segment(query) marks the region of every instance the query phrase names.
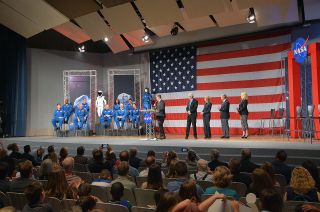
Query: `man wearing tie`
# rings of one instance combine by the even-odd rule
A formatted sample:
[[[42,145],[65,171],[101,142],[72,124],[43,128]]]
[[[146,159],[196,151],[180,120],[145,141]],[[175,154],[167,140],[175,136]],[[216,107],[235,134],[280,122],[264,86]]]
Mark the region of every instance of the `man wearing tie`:
[[[229,138],[229,126],[228,121],[230,117],[229,108],[230,108],[230,104],[227,98],[227,96],[228,95],[224,94],[220,96],[222,97],[221,98],[222,102],[220,109],[219,107],[221,123],[223,135],[221,138]]]
[[[165,104],[163,100],[162,101],[161,96],[159,93],[156,97],[157,102],[155,115],[158,122],[160,133],[160,139],[164,139],[166,138],[165,135],[163,125],[165,117]]]
[[[192,122],[194,138],[197,139],[196,121],[197,117],[197,112],[198,102],[194,97],[192,93],[189,93],[188,96],[189,100],[186,108],[187,116],[187,122],[186,135],[185,139],[188,139],[189,136],[190,126]]]

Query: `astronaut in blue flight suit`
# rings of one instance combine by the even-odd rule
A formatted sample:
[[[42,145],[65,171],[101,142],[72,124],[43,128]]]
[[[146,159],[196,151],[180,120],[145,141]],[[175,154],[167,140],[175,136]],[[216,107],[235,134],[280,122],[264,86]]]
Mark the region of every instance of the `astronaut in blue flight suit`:
[[[54,110],[52,122],[52,124],[55,130],[61,129],[62,125],[62,124],[64,120],[65,115],[63,109],[62,111],[61,106],[59,102],[56,107],[58,109]],[[58,122],[58,126],[57,128],[57,124]]]
[[[87,102],[87,101],[84,97],[82,105],[83,109],[84,109],[89,113],[90,108],[88,103]]]
[[[126,118],[130,121],[132,121],[131,116],[130,117],[131,112],[133,109],[133,102],[131,98],[130,98],[128,103],[126,104],[125,108],[127,116]]]
[[[74,123],[75,129],[82,129],[84,123],[86,123],[88,115],[88,111],[85,108],[84,109],[82,104],[81,103],[77,109],[76,108],[75,116],[73,121]]]
[[[124,124],[127,116],[127,112],[124,107],[124,106],[121,102],[120,107],[120,109],[116,111],[116,113],[115,118],[114,118],[118,129],[122,129],[124,128]]]
[[[112,118],[114,115],[114,113],[112,109],[110,108],[108,104],[106,104],[104,109],[103,109],[102,113],[100,117],[100,121],[101,125],[105,128],[107,128],[111,126]]]
[[[150,93],[148,88],[145,88],[145,92],[142,97],[143,104],[144,106],[144,110],[151,109],[152,94]]]
[[[69,119],[73,112],[73,107],[71,103],[70,105],[68,99],[65,99],[65,103],[62,107],[62,109],[64,112],[64,123],[68,123],[69,121]]]
[[[138,109],[135,103],[133,103],[133,108],[130,115],[131,117],[132,123],[134,128],[137,128],[139,124],[140,120],[140,112],[139,107]]]

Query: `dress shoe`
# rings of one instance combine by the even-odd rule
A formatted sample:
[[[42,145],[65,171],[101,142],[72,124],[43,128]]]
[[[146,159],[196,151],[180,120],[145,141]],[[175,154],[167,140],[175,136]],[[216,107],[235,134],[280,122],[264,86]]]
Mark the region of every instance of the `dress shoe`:
[[[229,136],[225,136],[224,138],[229,139],[230,137]]]
[[[197,136],[194,136],[194,139],[197,139]]]
[[[225,138],[225,136],[221,136],[220,138]]]
[[[188,139],[188,136],[185,136],[185,139]]]
[[[249,138],[247,137],[249,136],[244,136],[245,139]]]
[[[164,136],[160,136],[161,141],[162,140],[167,138]]]

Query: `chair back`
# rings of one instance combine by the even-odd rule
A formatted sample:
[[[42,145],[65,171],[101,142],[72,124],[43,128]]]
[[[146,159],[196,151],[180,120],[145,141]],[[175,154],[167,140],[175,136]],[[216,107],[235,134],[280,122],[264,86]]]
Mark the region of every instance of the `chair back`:
[[[283,108],[279,108],[278,113],[279,119],[282,119],[284,117],[284,113],[285,109]]]
[[[68,210],[72,210],[73,206],[77,205],[76,204],[76,200],[72,199],[64,199],[61,201],[63,209]]]
[[[239,197],[243,197],[246,196],[247,187],[244,183],[238,182],[232,182],[230,186],[228,187],[236,191]]]
[[[210,181],[197,180],[197,184],[204,190],[205,190],[210,187],[213,187],[214,185],[214,183]]]
[[[77,172],[88,172],[89,171],[87,166],[83,164],[78,163],[74,163],[74,167],[73,170]]]
[[[27,200],[24,193],[8,192],[6,194],[8,197],[10,201],[10,204],[13,206],[18,210],[22,210],[25,205],[27,204]]]
[[[53,197],[49,197],[46,201],[48,203],[52,206],[53,212],[58,212],[62,211],[63,207],[62,209],[62,205],[61,200],[58,199]]]
[[[270,119],[274,119],[275,117],[275,109],[274,108],[270,110]]]
[[[91,185],[91,195],[98,197],[100,200],[106,203],[109,201],[111,200],[109,198],[108,200],[107,189],[104,187],[93,185]]]
[[[124,200],[128,200],[130,202],[132,206],[135,206],[136,204],[136,200],[134,194],[132,190],[127,188],[124,188],[124,194],[122,198],[120,199]],[[112,196],[110,192],[111,191],[111,187],[107,187],[107,196],[109,200],[112,200]]]
[[[134,179],[136,179],[136,183],[138,188],[142,188],[141,187],[144,182],[147,182],[148,177],[141,177],[139,176]]]
[[[135,206],[131,208],[131,212],[155,212],[156,210],[152,208],[141,207]]]
[[[106,204],[106,209],[105,211],[124,212],[129,212],[129,209],[126,207],[121,205],[113,204]]]
[[[78,176],[87,183],[91,184],[93,180],[92,174],[88,172],[81,172],[73,171],[73,174]]]
[[[136,200],[137,206],[146,207],[150,205],[156,205],[154,198],[154,196],[157,191],[155,190],[147,189],[143,189],[138,188],[134,189],[134,192]]]
[[[279,182],[280,186],[287,186],[287,181],[285,176],[280,174],[275,174],[274,176],[277,182]]]
[[[2,205],[2,206],[6,207],[4,206],[9,206],[10,205],[10,201],[6,194],[0,191],[0,201]]]
[[[314,111],[314,105],[308,105],[307,108],[308,112],[308,116],[311,117],[313,117]]]
[[[105,203],[97,202],[95,208],[98,209],[99,209],[103,211],[107,211],[108,205],[109,204]]]
[[[98,179],[99,179],[100,173],[91,173],[93,180]]]
[[[284,201],[283,210],[281,211],[286,212],[290,212],[295,211],[295,209],[298,205],[302,205],[306,203],[303,201]],[[307,204],[309,204],[318,208],[319,208],[320,204],[318,203],[314,203],[310,202]]]

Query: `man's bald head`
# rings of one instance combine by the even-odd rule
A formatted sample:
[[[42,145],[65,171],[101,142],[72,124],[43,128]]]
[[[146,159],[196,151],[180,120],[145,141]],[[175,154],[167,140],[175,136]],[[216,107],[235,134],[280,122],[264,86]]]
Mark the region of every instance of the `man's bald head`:
[[[198,171],[207,171],[208,169],[208,162],[207,161],[203,159],[199,159],[197,162]]]

